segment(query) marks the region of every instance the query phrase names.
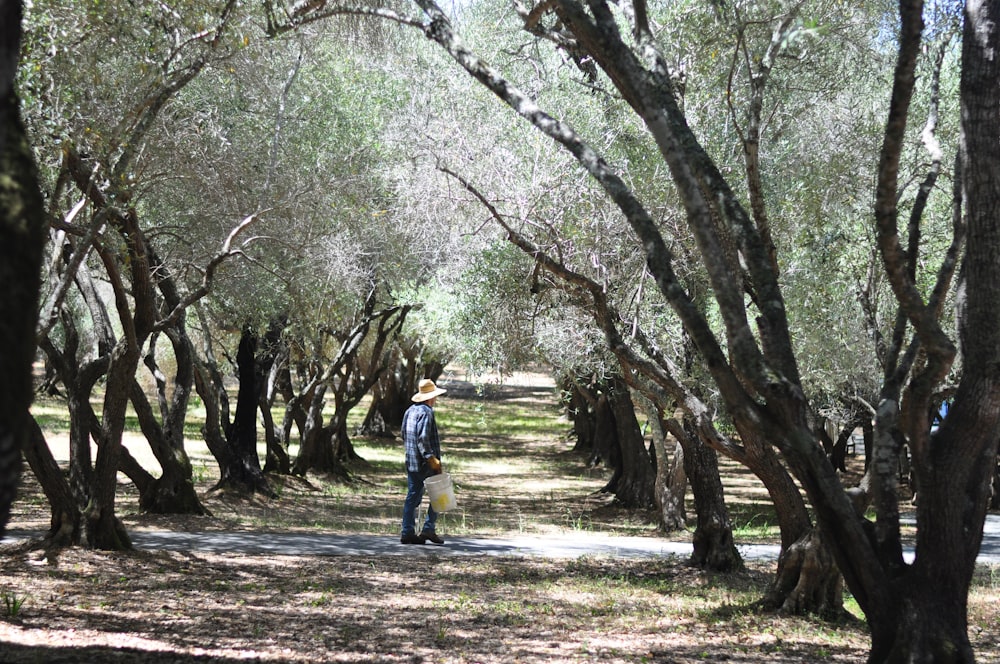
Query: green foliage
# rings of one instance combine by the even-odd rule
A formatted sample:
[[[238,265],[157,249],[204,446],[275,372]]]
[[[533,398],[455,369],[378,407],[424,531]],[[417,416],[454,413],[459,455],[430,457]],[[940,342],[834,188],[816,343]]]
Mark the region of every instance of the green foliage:
[[[530,259],[507,242],[495,244],[483,251],[460,277],[457,286],[457,308],[451,324],[453,335],[462,340],[462,361],[474,370],[479,369],[519,367],[538,359],[535,353],[534,324],[539,307],[531,292],[539,284],[532,281],[533,267]]]
[[[6,619],[10,620],[17,619],[21,613],[28,596],[26,595],[20,595],[7,589],[2,590],[4,591],[0,591],[0,601],[3,605],[3,614]]]

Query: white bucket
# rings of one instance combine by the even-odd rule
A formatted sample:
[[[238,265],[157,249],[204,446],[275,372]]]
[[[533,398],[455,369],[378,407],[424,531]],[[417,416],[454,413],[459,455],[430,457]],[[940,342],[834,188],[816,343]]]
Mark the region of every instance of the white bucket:
[[[457,503],[454,492],[451,478],[449,474],[443,472],[425,479],[424,484],[429,494],[431,505],[435,512],[445,512],[457,508]]]

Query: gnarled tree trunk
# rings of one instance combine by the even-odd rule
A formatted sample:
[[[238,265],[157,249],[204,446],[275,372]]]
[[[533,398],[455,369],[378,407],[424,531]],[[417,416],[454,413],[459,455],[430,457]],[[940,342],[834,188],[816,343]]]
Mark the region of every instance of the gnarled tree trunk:
[[[701,568],[724,572],[742,569],[744,563],[735,546],[730,518],[725,502],[716,452],[699,440],[697,430],[686,417],[682,427],[674,420],[665,423],[684,450],[685,470],[691,484],[695,502],[697,523],[693,538],[693,550],[691,563]]]
[[[357,431],[358,435],[392,438],[394,430],[398,430],[402,423],[402,415],[411,402],[410,398],[415,391],[416,377],[416,362],[405,358],[400,348],[394,348],[387,368],[372,389],[372,402],[364,419]]]
[[[192,467],[184,446],[184,424],[194,380],[194,368],[193,347],[182,326],[178,324],[167,332],[172,344],[176,366],[172,397],[168,399],[166,381],[155,361],[155,334],[151,340],[145,362],[156,379],[156,391],[163,419],[162,426],[157,420],[146,396],[137,381],[132,385],[131,401],[143,433],[161,468],[160,476],[140,486],[140,506],[148,512],[164,514],[206,514],[207,510],[203,506],[194,487]]]
[[[628,387],[619,377],[612,380],[609,398],[617,433],[618,449],[620,457],[619,466],[616,470],[617,482],[613,488],[609,487],[605,489],[613,492],[618,503],[625,507],[647,509],[654,506],[655,474],[654,467],[635,414],[635,406]]]
[[[322,473],[344,480],[349,479],[350,475],[338,453],[336,436],[336,425],[324,426],[323,408],[325,395],[327,390],[326,385],[320,384],[312,396],[299,453],[293,466],[293,472],[299,475],[304,475],[308,472]],[[336,412],[331,418],[337,418]]]
[[[237,368],[239,380],[236,409],[232,423],[224,433],[224,453],[216,456],[220,466],[220,479],[214,489],[231,490],[244,495],[259,493],[268,496],[276,496],[263,473],[257,449],[257,411],[263,385],[260,378],[255,356],[258,338],[252,329],[245,327],[242,332],[237,352]]]
[[[657,407],[647,398],[641,398],[641,404],[646,414],[653,440],[655,476],[656,476],[654,496],[661,528],[666,533],[686,529],[686,513],[684,503],[688,481],[684,466],[684,450],[679,440],[668,441],[663,419]],[[668,447],[672,447],[673,454],[668,454]]]
[[[4,45],[0,57],[0,283],[4,283],[4,295],[0,300],[0,401],[0,538],[2,538],[16,490],[20,468],[20,450],[28,444],[32,426],[28,410],[32,399],[32,365],[35,354],[35,339],[39,294],[39,282],[46,225],[45,207],[38,185],[37,173],[27,136],[20,118],[19,100],[14,87],[21,41],[21,2],[7,1],[0,4],[0,44]]]
[[[38,480],[49,503],[51,516],[49,530],[44,538],[44,546],[57,548],[80,544],[82,532],[82,518],[80,510],[69,484],[52,454],[41,429],[33,418],[32,434],[29,443],[22,451],[32,471]]]
[[[596,429],[596,419],[597,397],[574,377],[568,381],[569,401],[567,408],[567,415],[573,424],[572,433],[577,438],[572,451],[590,456],[595,452]]]

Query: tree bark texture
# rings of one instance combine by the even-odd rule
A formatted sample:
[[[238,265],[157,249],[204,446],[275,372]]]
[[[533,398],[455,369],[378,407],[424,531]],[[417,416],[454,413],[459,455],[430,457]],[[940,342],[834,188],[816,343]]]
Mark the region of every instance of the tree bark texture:
[[[666,533],[686,529],[686,512],[684,503],[688,481],[684,466],[685,457],[682,444],[674,438],[668,439],[662,416],[653,402],[644,398],[642,404],[650,426],[653,440],[655,476],[656,480],[654,496],[661,528]],[[672,448],[673,454],[668,453],[668,448]]]
[[[313,395],[307,417],[299,453],[293,466],[293,473],[304,476],[308,472],[322,473],[344,481],[348,480],[350,475],[337,449],[339,442],[336,435],[338,424],[332,421],[330,426],[324,426],[323,407],[327,387],[320,384]],[[337,412],[331,417],[336,420]]]
[[[398,346],[392,353],[387,369],[373,387],[371,404],[365,418],[357,431],[358,435],[392,438],[394,431],[401,427],[403,414],[411,402],[411,397],[416,391],[415,362],[408,359]]]
[[[117,479],[120,462],[128,396],[128,388],[136,372],[139,358],[138,348],[125,335],[113,351],[104,398],[101,434],[94,466],[93,483],[89,504],[84,512],[86,541],[92,548],[108,550],[123,550],[132,548],[131,542],[115,511]]]
[[[183,445],[183,423],[179,427],[180,440],[169,430],[164,430],[157,421],[144,392],[136,380],[132,386],[131,401],[142,431],[161,468],[160,476],[147,483],[135,482],[140,491],[140,507],[147,512],[161,514],[207,514],[206,510],[199,499],[193,482],[192,467]],[[176,393],[192,390],[190,382],[176,386],[175,397],[179,397],[185,402],[183,408],[186,412],[187,395],[180,396]],[[191,360],[187,358],[189,368]]]
[[[265,461],[263,471],[266,474],[271,472],[286,475],[291,473],[291,463],[287,448],[288,438],[283,436],[283,429],[278,429],[272,414],[272,406],[276,397],[281,391],[279,384],[287,374],[290,355],[288,347],[283,338],[284,329],[288,322],[286,316],[280,316],[271,319],[263,341],[263,346],[257,358],[257,374],[262,383],[258,398],[258,408],[263,423],[265,443]]]
[[[736,548],[718,466],[718,458],[715,451],[700,441],[695,427],[689,419],[681,426],[671,427],[675,436],[684,450],[683,459],[685,471],[690,480],[696,506],[697,524],[693,538],[692,564],[702,568],[723,572],[735,571],[743,568],[742,559]]]
[[[216,489],[232,490],[243,495],[258,493],[269,496],[275,495],[264,475],[257,450],[257,411],[263,385],[259,373],[256,361],[257,335],[248,326],[242,331],[236,357],[239,382],[236,407],[232,424],[225,432],[226,453],[217,459],[223,465]]]
[[[38,310],[42,251],[46,236],[45,208],[39,189],[36,167],[20,116],[19,100],[14,85],[20,51],[22,9],[20,1],[2,0],[0,4],[0,283],[4,283],[4,295],[0,300],[0,401],[0,538],[2,538],[16,490],[20,468],[20,451],[29,443],[32,424],[28,411],[32,397],[32,366],[35,354],[35,331]]]
[[[813,613],[835,619],[844,617],[843,598],[843,581],[829,548],[823,544],[820,531],[813,529],[782,552],[775,581],[764,602],[765,606],[792,614]]]
[[[616,470],[619,477],[614,492],[617,503],[630,508],[649,509],[655,505],[655,469],[635,414],[635,406],[628,387],[624,381],[616,377],[612,382],[610,401],[617,430],[617,435],[620,458],[620,472]]]
[[[591,455],[595,448],[596,428],[596,398],[576,380],[572,379],[569,385],[570,400],[567,409],[567,413],[573,424],[572,432],[576,439],[573,449],[574,452]]]
[[[195,370],[195,389],[201,399],[206,412],[205,423],[202,432],[206,444],[219,466],[220,478],[224,470],[234,462],[230,459],[231,452],[224,433],[230,426],[228,400],[223,379],[211,354],[207,353],[208,359],[196,361]]]
[[[68,482],[50,450],[42,432],[36,421],[32,420],[32,431],[28,445],[24,448],[24,456],[42,488],[50,507],[50,527],[44,538],[44,546],[57,548],[80,544],[82,533],[82,518],[80,509]]]
[[[598,463],[603,462],[607,468],[613,471],[612,476],[602,489],[603,492],[613,493],[617,490],[618,482],[622,473],[621,451],[618,436],[618,428],[610,398],[607,393],[601,393],[597,398],[595,413],[594,442],[589,465],[594,466]]]
[[[64,318],[63,350],[57,349],[47,335],[41,338],[41,346],[63,385],[70,419],[69,436],[69,484],[78,505],[82,508],[89,502],[90,488],[93,482],[90,443],[91,432],[95,429],[96,418],[89,400],[95,382],[104,373],[106,362],[101,361],[91,362],[79,367],[76,360],[79,342],[75,326],[69,317]],[[45,490],[44,477],[38,476]]]

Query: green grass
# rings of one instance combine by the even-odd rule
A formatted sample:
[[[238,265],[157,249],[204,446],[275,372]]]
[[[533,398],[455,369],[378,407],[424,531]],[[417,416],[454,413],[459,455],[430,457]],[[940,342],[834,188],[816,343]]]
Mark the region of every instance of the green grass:
[[[260,653],[267,636],[283,634],[281,626],[245,625],[245,607],[280,606],[272,620],[288,620],[282,647],[310,646],[303,633],[327,634],[315,652],[349,652],[348,645],[380,635],[371,652],[396,652],[413,647],[410,628],[416,624],[434,651],[424,653],[430,662],[439,653],[470,653],[447,661],[486,661],[500,653],[513,653],[507,642],[484,646],[500,635],[542,661],[714,661],[722,656],[741,661],[860,661],[867,650],[864,626],[774,615],[759,611],[756,604],[770,584],[773,565],[752,563],[744,573],[719,575],[690,568],[675,558],[634,561],[592,557],[565,561],[431,556],[418,572],[425,595],[402,607],[399,603],[413,598],[413,562],[403,558],[283,561],[246,557],[229,569],[229,561],[204,562],[191,556],[115,558],[115,565],[98,565],[86,575],[65,566],[48,569],[46,574],[61,574],[81,597],[66,607],[37,598],[58,596],[55,590],[37,594],[38,567],[28,565],[18,585],[1,594],[9,618],[36,615],[40,625],[59,625],[59,610],[100,607],[95,616],[160,614],[197,615],[207,596],[224,606],[238,590],[240,606],[203,617],[212,638],[229,630],[242,648],[248,636]],[[588,470],[563,438],[569,425],[548,404],[517,399],[445,399],[436,408],[443,438],[445,466],[455,479],[460,510],[442,516],[438,526],[446,536],[501,536],[549,533],[585,537],[592,533],[654,535],[656,521],[648,514],[612,508],[609,497],[592,495],[607,479],[606,469]],[[355,448],[365,461],[351,466],[356,481],[345,485],[320,476],[273,478],[279,499],[205,497],[214,515],[194,524],[212,528],[396,534],[405,490],[401,441],[354,438]],[[777,521],[758,481],[744,470],[722,462],[729,509],[737,542],[773,542],[778,540]],[[997,632],[996,606],[1000,605],[1000,567],[979,568],[970,597],[969,624],[981,661],[999,661],[989,646]],[[201,492],[215,481],[218,469],[210,454],[192,447],[193,476]],[[33,410],[49,431],[65,430],[69,420],[55,405],[39,404]],[[144,522],[130,493],[118,502],[129,526]],[[192,577],[189,603],[176,604],[178,579]],[[111,585],[128,590],[113,600],[103,597]],[[44,502],[22,494],[45,519]],[[844,604],[853,615],[861,616],[855,600],[847,595]],[[364,404],[351,413],[351,432],[364,413]],[[200,423],[193,421],[185,429],[196,439]],[[165,566],[146,574],[141,565]],[[405,643],[391,643],[396,634],[405,635]],[[79,550],[66,556],[91,555]],[[235,625],[225,623],[231,612]]]
[[[0,592],[0,602],[3,608],[3,617],[9,620],[16,620],[20,615],[27,599],[27,595],[20,595],[13,591],[5,589]]]
[[[756,543],[767,543],[780,541],[780,530],[774,509],[771,505],[729,500],[726,505],[729,511],[734,538],[739,542]]]

